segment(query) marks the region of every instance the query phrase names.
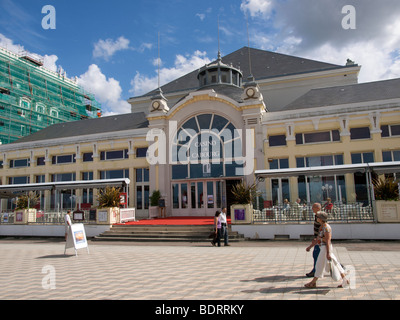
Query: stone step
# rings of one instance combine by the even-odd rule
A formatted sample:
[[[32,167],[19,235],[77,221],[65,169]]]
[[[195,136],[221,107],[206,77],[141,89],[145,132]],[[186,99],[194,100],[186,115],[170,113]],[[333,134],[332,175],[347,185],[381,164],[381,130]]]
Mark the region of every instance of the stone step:
[[[110,230],[104,232],[98,236],[97,236],[92,240],[99,241],[175,241],[198,242],[210,242],[212,238],[208,238],[214,227],[210,226],[197,226],[189,225],[190,226],[177,225],[113,225]],[[230,241],[236,242],[245,240],[244,236],[235,231],[234,233],[228,227],[229,237]]]

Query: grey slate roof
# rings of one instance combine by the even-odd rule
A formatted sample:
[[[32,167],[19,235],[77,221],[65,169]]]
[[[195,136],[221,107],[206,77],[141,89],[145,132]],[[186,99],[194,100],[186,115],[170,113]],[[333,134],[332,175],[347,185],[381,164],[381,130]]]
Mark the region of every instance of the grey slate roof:
[[[288,75],[306,73],[332,69],[343,68],[343,66],[316,61],[288,55],[267,51],[258,49],[250,48],[252,71],[255,80],[258,80]],[[197,77],[198,69],[187,74],[164,85],[161,88],[164,94],[188,90],[198,90],[199,84]],[[245,82],[250,74],[249,59],[249,47],[244,47],[221,58],[222,62],[229,65],[231,64],[235,67],[241,69]],[[143,95],[143,97],[155,95],[157,89]]]
[[[283,111],[288,110],[304,109],[328,106],[342,105],[363,102],[400,98],[400,79],[393,79],[391,80],[385,80],[381,81],[349,85],[317,89],[313,89],[289,104],[281,110]]]
[[[89,119],[63,123],[55,124],[30,135],[13,142],[13,144],[27,142],[31,142],[51,139],[55,139],[86,135],[110,132],[110,133],[120,131],[144,128],[148,128],[148,121],[144,112],[132,113],[109,116],[93,119]]]

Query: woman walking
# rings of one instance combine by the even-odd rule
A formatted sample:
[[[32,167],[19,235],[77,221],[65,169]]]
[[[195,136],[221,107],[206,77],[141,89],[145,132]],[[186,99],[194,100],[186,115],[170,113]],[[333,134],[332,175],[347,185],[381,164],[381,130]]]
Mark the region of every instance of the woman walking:
[[[332,236],[332,230],[331,226],[327,222],[328,218],[328,214],[324,212],[319,212],[317,215],[317,220],[321,225],[319,229],[319,234],[317,238],[306,250],[309,251],[314,245],[319,244],[320,246],[320,253],[319,253],[315,268],[315,272],[313,280],[305,285],[305,287],[310,288],[315,288],[317,283],[318,279],[323,277],[324,271],[329,270],[329,262],[334,263],[338,269],[340,273],[342,280],[342,284],[338,287],[344,287],[349,285],[350,281],[346,278],[344,269],[343,268],[333,253],[333,250],[331,242]]]
[[[221,221],[220,217],[221,211],[217,210],[214,217],[214,224],[215,232],[213,240],[212,239],[211,243],[214,247],[216,244],[217,243],[219,247],[221,246],[220,242],[221,234],[221,227],[222,229]]]

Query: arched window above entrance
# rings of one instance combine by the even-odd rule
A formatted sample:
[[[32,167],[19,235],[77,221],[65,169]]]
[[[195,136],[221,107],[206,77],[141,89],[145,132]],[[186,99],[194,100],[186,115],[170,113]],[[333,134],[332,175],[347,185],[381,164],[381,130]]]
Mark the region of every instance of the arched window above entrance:
[[[189,119],[178,129],[173,141],[172,150],[172,158],[174,165],[172,165],[172,179],[181,179],[216,178],[236,175],[236,168],[242,168],[242,139],[241,132],[235,127],[231,121],[222,116],[212,113],[200,114]]]

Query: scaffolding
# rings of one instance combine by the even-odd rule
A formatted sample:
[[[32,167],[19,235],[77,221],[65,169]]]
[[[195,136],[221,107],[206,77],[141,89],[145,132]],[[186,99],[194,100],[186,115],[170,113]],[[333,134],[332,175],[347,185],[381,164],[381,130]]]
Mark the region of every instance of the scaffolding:
[[[16,54],[0,47],[0,140],[2,144],[10,143],[20,138],[38,131],[52,124],[101,117],[101,107],[93,95],[87,92],[73,80],[68,78],[61,71],[55,72],[43,67],[43,61],[36,57],[26,53]]]

